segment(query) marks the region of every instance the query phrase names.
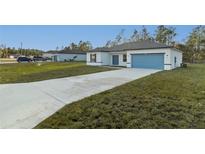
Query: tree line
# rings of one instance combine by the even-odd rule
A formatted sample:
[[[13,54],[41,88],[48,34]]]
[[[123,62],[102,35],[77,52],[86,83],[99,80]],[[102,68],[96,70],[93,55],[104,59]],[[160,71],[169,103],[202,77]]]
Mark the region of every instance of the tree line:
[[[93,48],[91,42],[87,41],[81,41],[83,40],[79,41],[79,43],[75,43],[73,42],[71,43],[67,46],[66,47],[62,46],[61,48],[57,46],[56,49],[57,50],[51,50],[46,52],[57,52],[62,53],[60,52],[75,51],[88,51],[92,49]]]
[[[141,30],[139,30],[135,29],[129,39],[124,36],[124,29],[121,30],[116,36],[114,40],[110,40],[106,43],[105,47],[110,47],[124,43],[129,42],[134,42],[138,41],[147,40],[153,41],[175,47],[183,52],[183,61],[186,62],[192,62],[190,63],[199,62],[205,62],[205,26],[196,26],[188,35],[183,43],[180,42],[176,42],[176,35],[177,37],[176,28],[171,26],[170,26],[159,25],[156,29],[154,34],[150,34],[146,27],[142,26]]]
[[[19,56],[17,55],[32,56],[41,56],[43,53],[43,51],[35,49],[25,49],[17,48],[19,49],[14,48],[6,47],[6,45],[0,45],[0,58],[9,58],[10,55],[15,55]]]
[[[155,41],[159,43],[162,43],[167,45],[172,46],[182,51],[183,53],[183,61],[185,62],[189,62],[193,63],[196,62],[205,62],[205,26],[196,26],[187,36],[184,40],[183,42],[177,42],[176,39],[177,34],[176,32],[176,28],[172,26],[168,26],[160,25],[155,28],[154,34],[151,34],[146,27],[147,26],[142,26],[141,29],[134,29],[133,33],[132,33],[128,39],[124,35],[125,30],[123,29],[119,32],[113,40],[109,40],[105,45],[105,47],[110,47],[124,43],[129,42],[133,42],[145,40]],[[29,56],[37,56],[42,55],[43,51],[35,49],[26,49],[18,48],[18,49],[6,47],[5,45],[0,45],[0,58],[5,58],[12,54],[22,55]],[[48,52],[56,52],[77,51],[87,51],[92,49],[93,48],[91,42],[87,41],[82,41],[82,40],[78,42],[80,43],[72,43],[65,47],[62,46],[61,48],[57,46],[55,50],[51,50]]]
[[[162,25],[158,26],[156,30],[154,35],[150,34],[145,26],[142,26],[141,30],[139,30],[135,29],[130,37],[131,38],[126,38],[124,35],[125,30],[123,29],[121,30],[119,34],[118,33],[114,40],[111,40],[107,41],[106,45],[104,46],[109,47],[110,47],[124,43],[129,42],[134,42],[144,40],[149,40],[154,41],[165,44],[169,45],[173,45],[175,43],[174,39],[176,35],[176,29],[174,27],[170,26],[165,26]]]

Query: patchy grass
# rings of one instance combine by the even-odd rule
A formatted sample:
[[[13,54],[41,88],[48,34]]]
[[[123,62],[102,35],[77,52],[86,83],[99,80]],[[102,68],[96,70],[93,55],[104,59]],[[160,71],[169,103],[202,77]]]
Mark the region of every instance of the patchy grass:
[[[188,65],[188,68],[181,68],[169,71],[160,72],[115,88],[70,104],[66,106],[39,124],[36,128],[205,128],[205,65]]]
[[[4,63],[10,63],[8,62],[16,63],[17,62],[16,59],[6,58],[0,58],[0,64],[1,62]]]
[[[111,70],[113,70],[114,69],[103,67],[88,66],[83,62],[65,62],[59,63],[61,62],[57,63],[26,63],[8,64],[4,64],[0,65],[0,84],[7,83],[17,83],[28,82],[45,80],[50,79],[66,77],[80,75]]]

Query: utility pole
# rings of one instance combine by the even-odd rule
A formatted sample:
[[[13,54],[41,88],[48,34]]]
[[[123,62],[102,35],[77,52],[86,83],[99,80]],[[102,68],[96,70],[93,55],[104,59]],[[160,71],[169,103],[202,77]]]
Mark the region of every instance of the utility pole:
[[[22,50],[23,43],[21,41],[21,48]]]
[[[21,41],[20,46],[20,53],[22,56],[22,51],[23,43]]]

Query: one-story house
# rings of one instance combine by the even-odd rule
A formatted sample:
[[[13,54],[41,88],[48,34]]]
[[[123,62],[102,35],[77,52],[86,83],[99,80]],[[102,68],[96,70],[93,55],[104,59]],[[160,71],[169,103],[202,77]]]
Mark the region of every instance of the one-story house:
[[[67,51],[65,52],[49,53],[45,54],[44,57],[47,56],[47,57],[52,59],[53,62],[58,62],[73,61],[86,61],[86,52],[84,51]]]
[[[87,65],[100,66],[106,65],[111,66],[121,66],[131,68],[148,68],[153,69],[170,70],[181,66],[182,60],[182,53],[181,51],[170,46],[152,41],[143,41],[124,43],[113,47],[109,47],[97,48],[88,52],[87,53]]]
[[[22,55],[16,54],[10,54],[9,57],[11,59],[15,59],[19,57],[20,56]]]

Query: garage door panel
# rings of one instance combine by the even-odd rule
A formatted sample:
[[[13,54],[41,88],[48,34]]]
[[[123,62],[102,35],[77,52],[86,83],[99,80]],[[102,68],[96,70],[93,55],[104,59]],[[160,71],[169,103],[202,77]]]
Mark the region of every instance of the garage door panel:
[[[164,54],[160,53],[158,54],[133,54],[132,57],[132,67],[135,68],[144,68],[159,69],[164,69]]]

